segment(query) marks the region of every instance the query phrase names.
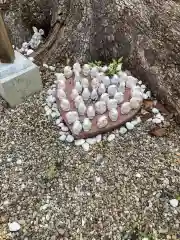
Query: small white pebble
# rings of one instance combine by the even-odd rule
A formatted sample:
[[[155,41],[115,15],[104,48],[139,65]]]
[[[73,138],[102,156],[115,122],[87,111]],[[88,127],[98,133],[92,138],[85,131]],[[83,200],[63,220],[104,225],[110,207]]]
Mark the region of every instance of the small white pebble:
[[[85,151],[89,151],[89,144],[86,142],[82,144],[82,146],[84,150]]]
[[[102,135],[100,134],[96,136],[96,141],[97,143],[101,142],[102,138]]]
[[[150,122],[154,119],[150,118],[146,120],[148,121],[146,122]]]
[[[49,95],[46,100],[48,100],[46,101],[52,103],[56,102],[56,98],[54,97],[55,96]]]
[[[61,135],[59,138],[60,141],[65,141],[66,139],[66,135],[64,134],[65,135]]]
[[[58,113],[59,112],[52,112],[51,115],[52,118],[57,118],[59,116]]]
[[[67,135],[66,141],[69,143],[72,143],[74,141],[74,137],[71,135]]]
[[[69,130],[68,127],[64,126],[61,128],[62,131],[67,132]]]
[[[178,200],[176,199],[172,199],[169,201],[171,206],[175,208],[178,206]]]
[[[75,145],[78,146],[79,146],[85,143],[85,140],[83,139],[78,139],[80,140],[75,140]]]
[[[126,128],[129,130],[131,130],[135,127],[134,126],[131,122],[127,122],[126,124]]]
[[[141,89],[146,89],[146,87],[143,83],[141,86]]]
[[[53,90],[52,89],[48,89],[47,93],[48,95],[52,95]]]
[[[51,71],[55,71],[56,67],[52,66],[49,66],[49,68]]]
[[[141,174],[137,173],[135,176],[138,178],[142,177],[141,176]]]
[[[12,160],[13,159],[9,157],[8,159],[7,157],[7,162],[11,162]]]
[[[61,131],[59,131],[59,135],[62,135],[60,136],[65,135],[66,135],[65,132]]]
[[[10,232],[14,232],[19,231],[21,227],[19,223],[15,222],[11,222],[13,223],[8,223],[9,230]]]
[[[161,119],[157,118],[155,118],[151,121],[156,124],[160,124],[161,123]]]
[[[48,68],[48,66],[45,62],[43,65],[43,67]]]
[[[159,112],[160,111],[156,108],[153,108],[152,111],[153,114],[158,114]]]
[[[151,98],[151,91],[147,91],[146,94],[148,97],[149,98]]]
[[[121,127],[119,131],[120,134],[123,135],[127,132],[127,129],[125,127]]]
[[[164,116],[163,116],[159,113],[155,115],[155,117],[161,119],[161,121],[164,121]]]
[[[142,83],[142,81],[138,81],[138,84],[141,85]]]
[[[30,49],[28,49],[26,55],[27,53],[27,57],[28,56],[34,52],[34,50]]]
[[[99,177],[95,176],[95,180],[97,183],[101,182],[101,177]]]
[[[146,238],[142,238],[142,240],[149,240],[149,238],[145,237]]]
[[[34,60],[34,58],[32,57],[28,57],[29,60],[33,62]]]
[[[92,145],[96,143],[96,138],[87,138],[86,141],[88,144]]]
[[[9,200],[5,200],[3,203],[4,206],[6,206],[10,204]]]
[[[22,163],[22,160],[20,159],[19,159],[15,162],[19,165],[23,164]]]
[[[59,125],[60,128],[61,126],[61,128],[65,126],[63,122],[62,121]]]
[[[52,109],[57,110],[57,105],[58,104],[54,103],[53,102]]]
[[[105,135],[103,135],[103,140],[107,140],[107,136]]]
[[[45,116],[50,116],[52,112],[51,109],[48,109],[45,114],[47,115]]]
[[[148,96],[145,92],[143,95],[143,99],[146,99],[144,100],[148,99]]]
[[[57,119],[56,120],[56,125],[59,125],[61,123],[61,119],[59,118]]]
[[[138,122],[137,120],[134,120],[130,122],[135,126],[139,123]]]
[[[110,134],[108,137],[107,141],[108,139],[108,143],[109,142],[113,141],[115,138],[115,134]]]

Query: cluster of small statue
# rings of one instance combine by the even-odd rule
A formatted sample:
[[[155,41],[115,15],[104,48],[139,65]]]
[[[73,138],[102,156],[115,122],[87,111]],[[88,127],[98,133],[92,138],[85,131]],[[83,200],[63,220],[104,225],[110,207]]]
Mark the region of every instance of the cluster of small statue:
[[[120,71],[111,78],[105,74],[108,69],[108,66],[100,67],[96,66],[92,67],[88,64],[83,65],[83,67],[78,63],[73,64],[73,69],[69,66],[64,67],[64,73],[56,73],[57,81],[57,97],[59,100],[61,109],[66,112],[66,118],[69,124],[72,124],[72,131],[74,135],[79,135],[81,131],[87,132],[91,130],[92,126],[92,119],[98,114],[97,123],[97,128],[105,128],[108,124],[108,116],[111,121],[117,121],[119,116],[118,109],[118,105],[120,108],[121,114],[127,114],[133,109],[139,108],[143,99],[143,92],[140,86],[137,86],[138,79],[127,75],[126,72]],[[76,110],[72,110],[70,102],[67,97],[66,86],[66,81],[73,76],[74,82],[74,87],[72,90],[70,97],[74,104]],[[124,102],[124,95],[126,88],[129,88],[131,92],[131,98],[129,102]],[[80,121],[80,116],[84,116],[83,121]],[[104,114],[108,112],[108,114]]]
[[[20,51],[22,53],[24,53],[28,55],[34,51],[31,50],[35,49],[33,50],[37,49],[40,44],[41,43],[42,43],[44,32],[44,30],[43,29],[39,29],[39,30],[35,27],[33,27],[33,32],[34,32],[30,41],[29,42],[25,42],[23,43],[21,48]],[[26,53],[30,52],[29,53],[29,54]],[[29,49],[30,47],[30,51]]]

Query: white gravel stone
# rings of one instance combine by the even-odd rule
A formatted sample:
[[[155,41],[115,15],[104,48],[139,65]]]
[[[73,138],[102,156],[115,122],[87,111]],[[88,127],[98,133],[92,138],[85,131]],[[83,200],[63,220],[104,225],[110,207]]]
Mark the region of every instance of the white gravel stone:
[[[67,132],[69,130],[68,127],[64,126],[61,128],[62,131]]]
[[[146,89],[146,87],[143,83],[141,86],[141,89]]]
[[[8,222],[9,231],[12,232],[16,232],[20,230],[21,228],[20,224],[14,221],[15,222],[9,223]]]
[[[151,91],[147,91],[146,94],[148,97],[149,98],[151,98]]]
[[[20,159],[18,159],[16,163],[19,165],[23,164],[22,163],[22,160]]]
[[[84,150],[85,151],[89,151],[89,147],[90,147],[88,143],[86,142],[82,144],[82,146]]]
[[[68,143],[72,143],[74,141],[74,137],[71,135],[67,135],[66,140]]]
[[[150,122],[154,119],[150,118],[146,120],[148,121],[146,122]]]
[[[52,89],[48,89],[47,93],[48,95],[52,95],[53,90]]]
[[[49,66],[49,68],[51,71],[55,71],[56,67],[52,66]]]
[[[96,142],[98,143],[102,141],[102,135],[100,134],[96,136]]]
[[[110,134],[108,137],[107,141],[108,139],[108,143],[109,142],[113,141],[115,138],[115,134]]]
[[[48,66],[45,62],[43,65],[43,67],[48,68]]]
[[[60,115],[57,111],[53,111],[52,113],[51,111],[51,116],[52,118],[56,118],[60,116]]]
[[[94,138],[87,138],[86,141],[88,144],[92,145],[96,143],[96,137]]]
[[[137,120],[134,120],[130,122],[135,126],[139,123],[138,122]]]
[[[160,124],[162,122],[161,119],[157,118],[153,118],[155,119],[152,119],[152,122],[156,124]]]
[[[159,110],[157,108],[153,108],[152,111],[152,113],[157,114],[159,113]]]
[[[137,173],[135,176],[138,178],[142,177],[141,176],[141,174]]]
[[[59,133],[61,136],[66,134],[64,133],[66,132],[61,131]]]
[[[79,146],[85,143],[85,140],[83,139],[77,139],[79,140],[75,140],[75,145],[78,146]]]
[[[169,201],[171,206],[175,208],[179,205],[177,204],[179,204],[177,199],[172,199]]]
[[[65,135],[61,135],[59,138],[60,141],[65,141],[66,139],[66,135],[64,134]]]
[[[148,96],[145,92],[143,95],[143,99],[148,99]]]
[[[52,103],[56,102],[56,98],[54,96],[50,95],[47,97],[47,102]]]
[[[101,177],[95,176],[95,181],[96,183],[100,183],[101,181]]]
[[[28,56],[34,52],[34,50],[30,49],[28,49],[26,53],[27,55]]]
[[[121,127],[119,131],[120,134],[123,135],[127,132],[127,129],[125,127]]]
[[[56,125],[59,125],[61,123],[61,119],[59,118],[57,119],[56,120]]]
[[[135,127],[134,126],[131,122],[127,122],[126,124],[126,128],[129,130],[131,130]]]

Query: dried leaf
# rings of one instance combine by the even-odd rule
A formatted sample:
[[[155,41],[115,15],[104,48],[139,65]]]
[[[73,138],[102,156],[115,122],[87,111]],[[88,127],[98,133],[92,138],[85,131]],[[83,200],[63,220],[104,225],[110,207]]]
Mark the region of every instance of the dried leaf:
[[[175,154],[178,156],[180,156],[180,153],[178,152]]]
[[[150,132],[149,131],[150,135],[158,137],[162,137],[166,135],[166,130],[168,129],[161,127],[157,127],[153,128]]]
[[[164,105],[158,102],[155,107],[162,113],[168,115],[171,113],[166,109]]]

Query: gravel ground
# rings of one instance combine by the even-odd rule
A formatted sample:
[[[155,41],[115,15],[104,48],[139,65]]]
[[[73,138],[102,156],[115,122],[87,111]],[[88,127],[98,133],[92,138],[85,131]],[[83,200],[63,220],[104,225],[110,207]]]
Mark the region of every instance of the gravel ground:
[[[52,81],[51,73],[44,73],[44,78],[49,80],[41,94],[37,94],[26,101],[15,109],[1,108],[0,123],[0,240],[10,239],[35,240],[99,240],[142,239],[146,237],[150,239],[179,239],[180,227],[179,217],[180,213],[180,207],[171,207],[169,200],[180,195],[180,128],[172,121],[169,128],[167,136],[162,138],[152,137],[148,134],[150,127],[150,122],[143,123],[130,132],[123,136],[116,137],[115,141],[109,142],[104,141],[91,147],[90,152],[84,152],[82,148],[59,142],[57,129],[44,115],[45,92]],[[7,222],[17,221],[21,226],[21,230],[10,235]]]

